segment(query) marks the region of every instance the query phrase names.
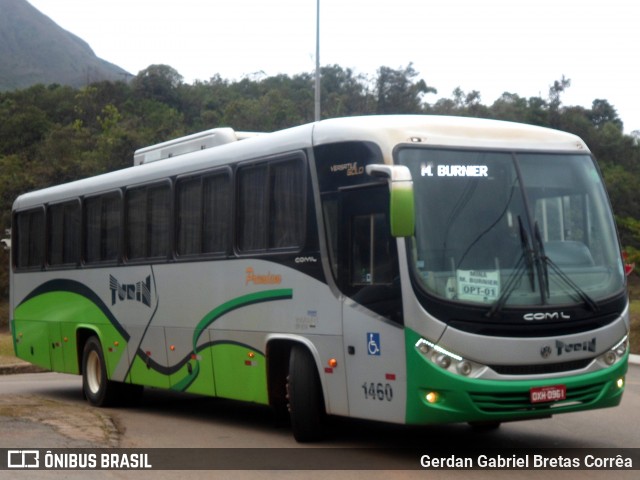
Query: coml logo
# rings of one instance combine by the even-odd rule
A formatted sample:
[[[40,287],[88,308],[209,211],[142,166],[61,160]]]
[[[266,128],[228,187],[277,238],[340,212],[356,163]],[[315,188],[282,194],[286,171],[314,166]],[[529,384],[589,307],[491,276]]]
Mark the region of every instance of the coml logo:
[[[122,284],[114,277],[110,274],[109,281],[109,286],[111,293],[112,305],[115,305],[117,301],[128,301],[128,300],[140,302],[147,306],[151,307],[151,277],[147,276],[145,280],[130,284]]]

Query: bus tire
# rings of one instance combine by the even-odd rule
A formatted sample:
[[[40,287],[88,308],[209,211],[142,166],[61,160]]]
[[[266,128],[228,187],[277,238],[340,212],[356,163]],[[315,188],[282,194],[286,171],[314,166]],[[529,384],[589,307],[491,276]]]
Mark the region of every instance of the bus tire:
[[[117,382],[108,381],[106,365],[102,348],[99,339],[95,336],[91,336],[87,340],[84,346],[82,360],[83,392],[84,396],[91,405],[99,407],[105,407],[113,404],[117,396]]]
[[[289,374],[287,378],[287,394],[292,430],[295,439],[299,442],[312,442],[320,440],[324,437],[324,429],[326,413],[320,381],[315,362],[309,350],[300,345],[294,345],[291,350],[289,364]]]

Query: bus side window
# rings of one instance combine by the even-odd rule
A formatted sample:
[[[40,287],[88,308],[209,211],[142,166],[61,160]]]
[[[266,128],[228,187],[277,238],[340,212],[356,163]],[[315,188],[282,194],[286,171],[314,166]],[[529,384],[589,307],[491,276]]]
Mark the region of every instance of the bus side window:
[[[266,249],[266,238],[268,215],[268,192],[267,188],[268,168],[266,162],[259,165],[250,165],[238,169],[237,176],[238,188],[237,221],[236,225],[237,231],[237,242],[239,250],[243,252],[262,250]]]
[[[300,248],[304,242],[305,228],[305,199],[304,164],[299,156],[294,158],[265,162],[240,167],[237,172],[236,236],[238,249],[242,252],[261,251]]]
[[[176,184],[176,212],[175,216],[176,232],[176,249],[179,256],[206,254],[221,256],[227,254],[230,248],[231,210],[232,205],[231,196],[231,181],[229,171],[225,170],[179,179]]]
[[[202,224],[202,191],[201,180],[198,176],[194,178],[180,179],[176,184],[176,218],[175,222],[176,234],[176,248],[178,255],[194,255],[201,253],[201,244],[202,236],[201,232]]]
[[[231,215],[231,180],[227,171],[208,176],[203,179],[203,186],[202,199],[203,203],[202,238],[202,253],[221,254],[226,254],[229,250],[230,245]]]
[[[85,199],[85,223],[84,227],[85,253],[85,260],[90,263],[108,261],[117,261],[119,253],[121,226],[121,209],[122,199],[119,191],[94,197]]]
[[[288,248],[301,246],[303,242],[305,224],[304,219],[305,204],[304,199],[304,191],[303,162],[295,160],[274,163],[270,170],[270,213],[269,248]]]
[[[48,210],[48,263],[50,266],[73,265],[78,265],[80,258],[80,248],[81,216],[80,203],[77,201],[74,201],[50,206]]]
[[[129,189],[126,194],[126,256],[128,260],[151,258],[163,259],[167,257],[170,248],[171,220],[171,192],[168,182],[163,182],[159,184]]]

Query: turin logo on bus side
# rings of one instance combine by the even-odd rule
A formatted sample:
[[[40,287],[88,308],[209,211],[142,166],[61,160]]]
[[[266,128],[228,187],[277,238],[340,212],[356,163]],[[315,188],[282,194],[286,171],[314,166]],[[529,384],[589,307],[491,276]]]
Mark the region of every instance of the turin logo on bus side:
[[[145,280],[129,284],[120,283],[113,275],[109,275],[109,286],[111,293],[112,306],[114,305],[119,301],[135,301],[151,307],[151,276],[147,276]]]

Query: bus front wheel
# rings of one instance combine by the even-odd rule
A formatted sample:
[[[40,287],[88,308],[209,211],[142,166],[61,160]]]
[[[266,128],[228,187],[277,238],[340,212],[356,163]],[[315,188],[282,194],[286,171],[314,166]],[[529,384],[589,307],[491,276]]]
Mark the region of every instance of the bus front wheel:
[[[295,439],[299,442],[311,442],[321,440],[324,435],[324,427],[326,414],[321,385],[315,362],[309,350],[300,345],[295,345],[291,350],[289,365],[289,374],[287,378],[287,396],[293,434]]]
[[[96,336],[92,336],[86,342],[84,346],[82,360],[83,392],[86,399],[92,406],[105,407],[114,403],[117,388],[115,382],[108,380],[103,351],[99,340]]]

